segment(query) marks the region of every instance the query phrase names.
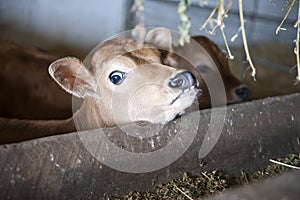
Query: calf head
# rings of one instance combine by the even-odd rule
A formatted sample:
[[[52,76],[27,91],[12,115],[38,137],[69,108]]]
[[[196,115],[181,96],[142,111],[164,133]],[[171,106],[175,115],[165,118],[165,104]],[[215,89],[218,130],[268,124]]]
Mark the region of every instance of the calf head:
[[[197,87],[198,83],[190,71],[175,68],[162,64],[160,52],[153,46],[144,44],[141,46],[135,41],[131,39],[116,38],[105,42],[96,48],[88,57],[88,61],[85,65],[75,58],[62,58],[52,63],[49,68],[49,73],[58,84],[65,90],[73,95],[84,99],[83,104],[77,115],[85,116],[80,118],[87,121],[96,121],[100,127],[136,121],[147,121],[155,123],[166,123],[183,113],[193,102],[200,90]],[[95,125],[86,125],[90,127]]]
[[[250,90],[248,86],[244,84],[235,77],[231,72],[229,66],[228,59],[216,44],[205,36],[195,36],[191,38],[202,46],[208,53],[217,67],[217,69],[221,75],[224,83],[226,94],[227,100],[227,104],[238,103],[236,102],[246,101],[250,99]],[[213,68],[211,64],[199,62],[196,68],[203,76],[209,76],[217,70]]]
[[[187,69],[193,73],[200,83],[200,87],[203,91],[202,95],[199,98],[199,108],[211,107],[211,97],[210,92],[208,89],[208,85],[213,90],[219,90],[216,81],[220,75],[224,85],[226,98],[226,103],[229,104],[244,101],[250,99],[250,90],[247,86],[243,84],[230,72],[228,60],[224,54],[214,42],[203,36],[195,36],[191,38],[191,42],[183,46],[175,47],[172,44],[170,32],[166,29],[160,28],[152,31],[149,37],[149,42],[159,47],[162,51],[164,55],[164,63],[173,67],[181,69]],[[214,105],[224,105],[224,102],[220,101]],[[217,95],[213,95],[215,99],[223,99]],[[151,39],[156,37],[156,40]],[[163,42],[159,41],[163,39]]]

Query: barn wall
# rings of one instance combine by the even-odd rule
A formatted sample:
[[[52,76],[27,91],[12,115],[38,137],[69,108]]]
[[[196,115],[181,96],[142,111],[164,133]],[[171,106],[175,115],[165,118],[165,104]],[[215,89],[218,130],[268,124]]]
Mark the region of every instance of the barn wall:
[[[122,0],[111,0],[107,1],[91,0],[86,1],[76,0],[2,0],[0,3],[0,27],[1,31],[0,36],[5,38],[12,39],[28,44],[33,44],[45,48],[55,44],[68,45],[89,50],[99,43],[103,40],[108,38],[121,31],[124,30],[126,12],[126,1]]]
[[[133,0],[114,0],[106,1],[90,0],[86,1],[76,0],[2,0],[0,3],[0,26],[1,30],[0,37],[8,38],[28,44],[33,44],[42,47],[46,47],[56,44],[68,45],[89,50],[100,42],[110,37],[135,25],[135,19],[128,22],[128,11]],[[292,44],[296,34],[295,29],[291,27],[296,20],[297,14],[297,9],[293,9],[284,26],[287,30],[275,36],[275,29],[286,12],[282,12],[283,0],[262,1],[254,0],[252,1],[244,1],[244,8],[247,21],[246,25],[250,43],[254,41],[259,43],[274,40],[285,43]],[[145,13],[147,26],[164,26],[176,30],[180,22],[179,17],[176,11],[178,0],[145,0]],[[189,12],[193,23],[191,31],[191,35],[201,34],[207,35],[219,44],[224,44],[219,29],[214,37],[210,35],[204,30],[200,31],[199,29],[211,11],[217,0],[210,0],[207,6],[200,8],[198,4],[199,0],[193,0],[193,5]],[[225,20],[227,38],[232,37],[237,31],[240,25],[239,21],[237,0],[233,3],[232,9],[229,14],[229,18]],[[241,46],[241,36],[235,42],[229,44]]]
[[[288,29],[282,32],[278,35],[275,34],[275,30],[284,16],[285,11],[282,11],[283,1],[279,0],[265,1],[253,0],[251,1],[244,1],[243,5],[246,22],[247,35],[249,36],[250,43],[257,42],[257,43],[274,41],[292,44],[294,39],[296,36],[296,31],[293,27],[297,17],[297,8],[295,7],[292,11],[283,27]],[[146,24],[149,26],[165,26],[172,29],[177,29],[180,20],[176,11],[177,3],[179,1],[169,0],[162,1],[160,0],[145,0],[145,6]],[[202,25],[216,4],[217,0],[209,0],[208,5],[202,8],[199,5],[199,0],[192,0],[192,6],[189,12],[192,22],[191,35],[206,35],[221,45],[224,43],[219,29],[217,29],[215,37],[207,33],[210,28],[207,30],[198,30]],[[229,39],[236,33],[240,26],[240,23],[238,9],[238,1],[234,1],[227,19],[225,19],[225,32]],[[235,41],[229,45],[241,46],[241,36]],[[226,5],[229,1],[225,1]]]

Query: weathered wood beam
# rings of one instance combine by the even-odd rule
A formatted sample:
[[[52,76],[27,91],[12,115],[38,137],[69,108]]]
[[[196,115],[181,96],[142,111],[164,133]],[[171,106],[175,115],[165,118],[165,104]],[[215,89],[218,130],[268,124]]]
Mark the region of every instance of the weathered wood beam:
[[[73,133],[45,138],[14,144],[0,146],[0,199],[98,199],[106,194],[113,195],[121,195],[133,190],[144,191],[154,189],[156,185],[181,176],[184,171],[194,175],[201,174],[201,172],[218,169],[233,174],[240,174],[241,170],[249,173],[263,168],[269,163],[268,159],[284,156],[290,153],[300,152],[300,93],[291,95],[269,98],[245,103],[227,106],[225,122],[220,137],[212,150],[203,158],[199,158],[199,151],[205,137],[210,123],[211,115],[211,109],[188,113],[181,119],[177,119],[164,127],[158,135],[167,141],[157,140],[153,150],[157,150],[164,144],[169,144],[176,136],[176,130],[184,130],[186,134],[181,135],[181,140],[192,139],[191,146],[186,146],[187,150],[176,161],[161,169],[145,173],[130,173],[118,171],[103,164],[91,155],[81,141],[78,133]],[[145,153],[151,151],[152,144],[148,141],[144,141],[132,137],[126,138],[118,126],[102,130],[115,144],[122,146],[124,150]],[[158,155],[153,166],[163,162],[163,158]],[[113,152],[101,145],[98,152]],[[194,139],[191,133],[198,128]],[[150,130],[158,127],[150,124]],[[125,163],[125,167],[130,164],[134,167],[134,163]],[[185,116],[191,121],[184,122]],[[94,134],[87,132],[82,134]],[[126,144],[131,142],[131,146]],[[225,108],[216,108],[220,110]],[[201,166],[200,162],[205,164]]]

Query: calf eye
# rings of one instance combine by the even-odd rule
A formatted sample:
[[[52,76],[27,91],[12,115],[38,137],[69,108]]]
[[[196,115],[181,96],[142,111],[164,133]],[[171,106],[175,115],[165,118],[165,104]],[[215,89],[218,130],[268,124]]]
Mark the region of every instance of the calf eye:
[[[122,83],[125,78],[125,73],[120,71],[114,71],[110,73],[109,78],[110,80],[113,84],[118,85]]]

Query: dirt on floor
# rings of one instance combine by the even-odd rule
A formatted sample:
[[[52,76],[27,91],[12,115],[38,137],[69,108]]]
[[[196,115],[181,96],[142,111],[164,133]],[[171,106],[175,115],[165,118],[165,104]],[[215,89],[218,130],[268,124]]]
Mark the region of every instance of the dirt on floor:
[[[186,173],[184,173],[180,179],[174,179],[169,182],[165,184],[160,184],[154,192],[141,192],[135,191],[121,197],[112,197],[108,196],[103,199],[109,200],[112,199],[116,200],[135,199],[179,199],[177,200],[186,199],[196,199],[203,198],[207,197],[211,195],[220,193],[242,185],[247,185],[265,179],[265,178],[277,176],[285,172],[293,170],[292,168],[282,165],[281,163],[287,164],[296,167],[300,167],[300,153],[296,154],[292,154],[288,155],[284,158],[280,158],[276,159],[279,163],[277,163],[271,162],[265,169],[256,172],[252,174],[247,174],[241,171],[241,175],[237,177],[226,174],[226,172],[221,172],[217,170],[210,172],[206,172],[202,173],[202,176],[192,176]]]

